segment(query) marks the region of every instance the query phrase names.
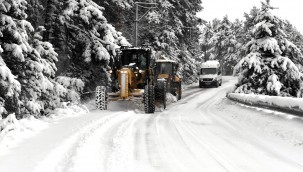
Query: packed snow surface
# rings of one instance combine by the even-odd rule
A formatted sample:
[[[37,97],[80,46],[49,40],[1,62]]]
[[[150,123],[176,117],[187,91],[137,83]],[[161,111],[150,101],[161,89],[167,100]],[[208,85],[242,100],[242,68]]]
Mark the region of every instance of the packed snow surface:
[[[47,128],[36,135],[22,141],[16,147],[9,149],[8,153],[0,156],[0,169],[4,172],[77,172],[87,171],[92,172],[198,172],[204,171],[209,172],[229,171],[234,172],[267,172],[271,171],[280,172],[303,172],[303,122],[301,118],[288,118],[289,114],[278,114],[273,111],[251,108],[232,102],[225,97],[226,94],[237,81],[232,77],[224,77],[222,87],[201,89],[194,85],[185,88],[182,100],[171,104],[163,111],[157,111],[153,114],[145,114],[139,110],[135,110],[131,102],[121,102],[111,103],[107,111],[93,110],[86,115],[73,116],[50,120]]]

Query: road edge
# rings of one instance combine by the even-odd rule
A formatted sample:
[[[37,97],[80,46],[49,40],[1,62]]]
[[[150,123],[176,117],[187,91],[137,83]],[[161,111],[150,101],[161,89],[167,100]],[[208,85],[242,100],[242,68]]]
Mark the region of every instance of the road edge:
[[[233,101],[241,103],[246,105],[268,109],[282,112],[298,116],[303,117],[303,98],[297,98],[283,97],[275,96],[257,95],[249,94],[231,93],[227,93],[226,96],[229,99]],[[285,104],[284,104],[280,102],[284,102]],[[285,102],[288,102],[287,105]],[[279,102],[281,103],[276,103]]]

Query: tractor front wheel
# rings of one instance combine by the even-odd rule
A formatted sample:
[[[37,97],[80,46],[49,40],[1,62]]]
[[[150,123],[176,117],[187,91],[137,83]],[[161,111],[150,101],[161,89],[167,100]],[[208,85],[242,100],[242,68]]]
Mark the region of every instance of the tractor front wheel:
[[[102,86],[97,86],[96,89],[96,103],[97,109],[102,110],[107,110],[107,92],[106,87]]]

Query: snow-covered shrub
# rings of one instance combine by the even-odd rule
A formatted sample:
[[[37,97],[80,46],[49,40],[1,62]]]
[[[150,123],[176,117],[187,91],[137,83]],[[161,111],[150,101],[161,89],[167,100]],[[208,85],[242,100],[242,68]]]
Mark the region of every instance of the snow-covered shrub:
[[[80,98],[80,93],[83,91],[84,87],[84,83],[83,81],[79,79],[62,76],[60,76],[55,79],[58,84],[55,86],[55,90],[57,94],[58,95],[66,102],[70,101],[73,102],[79,102]]]
[[[302,82],[303,77],[298,68],[289,57],[294,58],[295,54],[302,59],[302,55],[300,51],[294,44],[287,40],[287,38],[283,30],[284,22],[279,18],[271,14],[270,11],[275,8],[270,5],[270,1],[266,0],[266,2],[262,2],[262,7],[255,17],[253,21],[255,25],[252,31],[254,38],[246,44],[247,54],[235,67],[235,74],[240,72],[239,79],[235,92],[240,93],[249,93],[270,95],[291,96],[299,96],[300,82]],[[297,50],[296,54],[292,52]]]
[[[283,84],[280,82],[278,76],[275,74],[273,74],[268,77],[267,86],[267,91],[270,93],[277,93],[275,94],[280,95],[280,91],[282,87]]]
[[[303,81],[301,81],[300,84],[300,88],[297,93],[297,97],[299,98],[303,98]]]
[[[18,120],[16,118],[15,114],[11,114],[9,115],[4,119],[0,120],[0,144],[8,133],[9,132],[13,131],[18,132],[23,130],[23,128],[20,124]]]

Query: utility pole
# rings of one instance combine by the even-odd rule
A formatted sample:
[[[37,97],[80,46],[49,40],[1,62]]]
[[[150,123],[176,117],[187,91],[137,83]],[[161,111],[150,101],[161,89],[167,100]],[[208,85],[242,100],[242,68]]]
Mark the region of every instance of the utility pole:
[[[138,46],[138,23],[142,18],[146,16],[151,9],[156,8],[155,5],[156,7],[157,3],[153,3],[139,2],[135,2],[136,9],[135,20],[135,46]],[[139,7],[143,8],[148,9],[148,11],[144,13],[141,17],[140,19],[139,16]]]

